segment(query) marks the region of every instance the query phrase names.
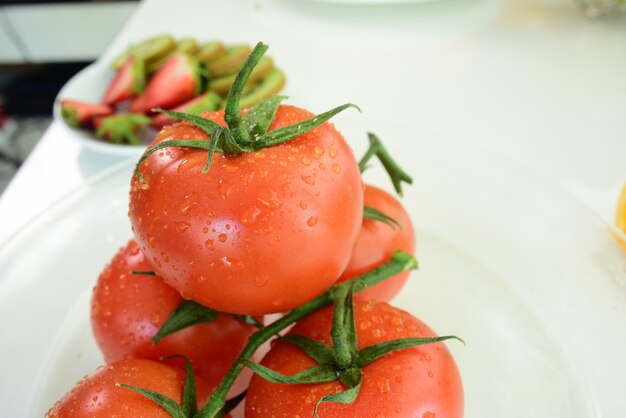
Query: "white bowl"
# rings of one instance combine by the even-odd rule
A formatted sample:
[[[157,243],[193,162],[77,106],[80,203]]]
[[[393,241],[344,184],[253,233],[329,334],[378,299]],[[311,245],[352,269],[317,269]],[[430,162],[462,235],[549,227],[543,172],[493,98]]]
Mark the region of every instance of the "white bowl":
[[[148,144],[140,145],[118,144],[110,142],[96,136],[94,133],[84,129],[73,128],[66,124],[61,115],[61,111],[59,103],[60,99],[71,99],[93,103],[100,103],[105,91],[115,74],[115,72],[108,63],[96,61],[76,74],[65,84],[56,97],[53,109],[53,115],[56,120],[60,121],[62,126],[65,128],[67,135],[75,139],[85,146],[95,151],[110,154],[133,156],[138,156],[142,154]]]

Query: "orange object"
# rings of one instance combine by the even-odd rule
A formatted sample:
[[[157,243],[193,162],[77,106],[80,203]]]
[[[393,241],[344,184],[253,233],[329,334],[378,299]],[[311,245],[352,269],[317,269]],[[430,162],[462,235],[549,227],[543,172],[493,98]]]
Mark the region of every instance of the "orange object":
[[[619,199],[617,209],[615,222],[617,227],[623,232],[626,233],[626,183],[622,190],[621,195]]]
[[[626,184],[624,184],[617,206],[615,222],[617,228],[625,234],[626,234]],[[621,236],[615,234],[617,240],[619,245],[626,251],[626,240]]]

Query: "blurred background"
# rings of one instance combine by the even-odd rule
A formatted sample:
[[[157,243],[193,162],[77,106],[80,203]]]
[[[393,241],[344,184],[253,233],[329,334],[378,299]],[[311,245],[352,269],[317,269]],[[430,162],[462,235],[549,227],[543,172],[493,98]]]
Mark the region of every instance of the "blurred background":
[[[0,195],[16,171],[37,142],[52,120],[52,108],[55,97],[60,89],[72,76],[92,62],[102,53],[137,7],[138,1],[67,0],[63,1],[0,0]]]

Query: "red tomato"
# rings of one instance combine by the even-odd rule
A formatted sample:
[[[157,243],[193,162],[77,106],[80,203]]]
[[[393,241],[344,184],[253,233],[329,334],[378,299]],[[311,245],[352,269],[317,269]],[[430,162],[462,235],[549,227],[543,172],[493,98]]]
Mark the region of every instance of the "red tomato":
[[[320,418],[368,417],[403,418],[425,417],[460,418],[463,414],[463,394],[460,376],[452,356],[442,342],[400,350],[390,353],[363,367],[362,385],[357,399],[351,404],[323,403],[318,410]],[[265,417],[311,417],[316,403],[322,396],[346,390],[341,383],[335,382],[320,384],[291,385],[271,383],[255,374],[249,387],[246,402],[246,418]],[[400,338],[413,337],[434,337],[435,333],[419,320],[408,313],[384,303],[366,302],[355,298],[355,317],[359,349],[378,343]],[[314,366],[315,362],[300,349],[287,343],[277,341],[262,361],[263,365],[286,375],[290,375]],[[309,316],[297,323],[290,333],[306,336],[330,345],[331,341],[330,333],[333,310],[328,307]]]
[[[116,384],[125,384],[154,391],[173,399],[181,406],[185,373],[181,370],[155,361],[139,359],[129,359],[98,368],[96,371],[80,380],[72,390],[64,395],[45,415],[50,418],[101,418],[122,417],[145,418],[171,418],[170,414],[155,402],[132,390],[127,388],[116,386]],[[201,379],[196,380],[197,390],[198,408],[204,404],[210,393],[208,385]]]
[[[151,271],[152,267],[148,263],[135,242],[132,241],[118,252],[100,276],[93,292],[91,307],[91,323],[96,340],[103,353],[107,364],[129,357],[157,360],[161,357],[180,354],[188,358],[192,363],[195,373],[210,383],[217,385],[243,348],[254,328],[228,315],[221,315],[213,322],[194,325],[167,336],[156,345],[152,344],[151,339],[161,327],[182,300],[180,294],[174,289],[165,284],[161,278],[148,275],[132,275],[131,271]],[[166,360],[173,365],[184,367],[184,361],[180,359]]]
[[[364,219],[349,263],[346,269],[342,274],[338,282],[349,280],[367,272],[389,261],[396,250],[403,250],[412,254],[415,248],[415,236],[413,226],[409,216],[402,204],[394,197],[385,191],[374,186],[366,185],[364,193],[364,205],[379,210],[397,221],[402,227],[392,226],[379,221],[368,219]],[[388,302],[400,291],[407,279],[410,272],[405,271],[357,294],[361,299],[373,299]]]
[[[187,148],[168,148],[152,154],[140,167],[145,184],[134,175],[130,194],[130,219],[138,243],[160,276],[187,297],[220,311],[244,314],[261,314],[285,311],[305,303],[327,290],[345,269],[361,224],[363,203],[363,188],[357,163],[349,146],[331,124],[327,123],[288,142],[253,153],[228,157],[216,152],[208,174],[200,173],[207,160],[207,151]],[[171,139],[206,139],[207,135],[198,128],[184,122],[163,129],[152,144]],[[305,110],[289,106],[280,106],[269,130],[296,123],[314,116]],[[223,111],[206,114],[207,118],[223,124]]]

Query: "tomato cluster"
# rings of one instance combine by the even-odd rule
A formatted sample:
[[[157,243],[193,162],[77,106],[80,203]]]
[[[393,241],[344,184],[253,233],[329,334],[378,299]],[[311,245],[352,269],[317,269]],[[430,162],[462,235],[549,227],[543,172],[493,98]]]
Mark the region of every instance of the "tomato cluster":
[[[247,387],[245,417],[278,417],[309,416],[462,417],[463,399],[461,380],[455,363],[442,341],[451,337],[439,337],[415,317],[387,304],[401,288],[414,265],[415,234],[408,214],[396,198],[381,189],[361,183],[364,160],[358,163],[342,135],[326,120],[349,105],[315,116],[304,109],[279,104],[282,98],[271,98],[250,109],[237,109],[237,90],[265,50],[257,45],[235,82],[225,110],[196,116],[169,114],[184,121],[165,127],[144,154],[131,181],[129,212],[134,238],[118,252],[100,275],[92,293],[91,319],[94,335],[107,364],[83,380],[49,410],[47,417],[136,416],[217,417],[227,414],[237,399],[226,401],[227,394],[245,365],[256,373]],[[262,343],[274,338],[275,343],[259,365],[250,360]],[[393,166],[385,150],[371,148],[387,168]],[[278,320],[264,325],[263,314],[282,313]],[[391,174],[399,191],[399,178],[408,179],[397,169]],[[295,321],[296,325],[285,336],[275,337]]]

